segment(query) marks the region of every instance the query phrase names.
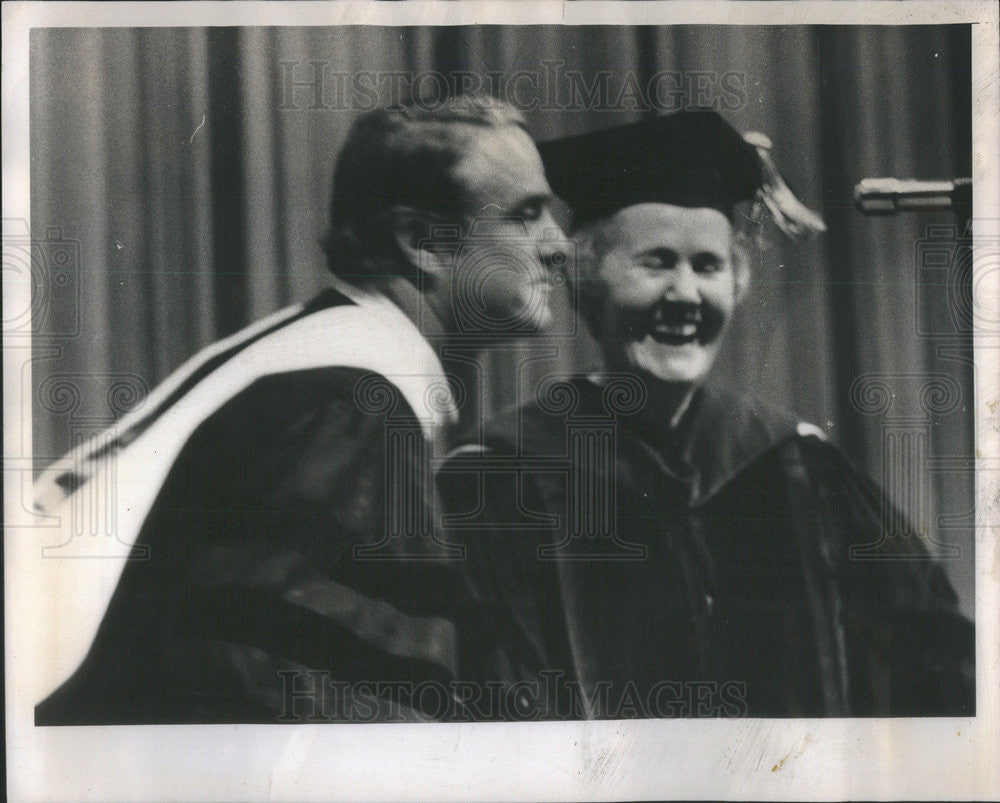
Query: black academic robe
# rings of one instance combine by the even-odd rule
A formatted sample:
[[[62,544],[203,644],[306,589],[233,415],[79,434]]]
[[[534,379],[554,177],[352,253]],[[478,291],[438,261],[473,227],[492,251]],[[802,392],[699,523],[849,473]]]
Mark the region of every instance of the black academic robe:
[[[361,343],[378,338],[385,317],[356,314],[351,299],[332,291],[297,313],[198,364],[173,395],[161,394],[161,406],[117,435],[125,450],[141,430],[230,365],[257,349],[265,367],[206,414],[180,449],[141,524],[133,548],[87,656],[70,678],[36,707],[36,725],[129,723],[391,721],[447,718],[453,709],[449,682],[462,671],[453,607],[461,608],[462,586],[449,552],[427,528],[435,510],[425,427],[398,385],[441,368],[400,359],[377,375],[363,365],[380,360],[350,351],[351,366],[323,356],[349,336]],[[310,349],[323,352],[296,368],[283,356]],[[419,333],[389,329],[384,337],[418,344]],[[308,328],[316,315],[327,315],[331,325]],[[293,328],[317,336],[322,343],[302,341]],[[77,461],[83,470],[100,455]],[[67,473],[56,484],[74,485]]]
[[[677,429],[658,431],[641,421],[636,404],[613,400],[597,383],[577,378],[547,400],[504,417],[486,436],[485,447],[460,449],[439,479],[449,504],[454,538],[466,546],[481,621],[488,622],[479,651],[483,683],[503,684],[515,702],[493,711],[500,718],[608,718],[694,716],[765,716],[971,715],[974,711],[974,630],[959,612],[953,589],[916,534],[884,539],[881,491],[817,431],[779,414],[714,392],[699,390]]]

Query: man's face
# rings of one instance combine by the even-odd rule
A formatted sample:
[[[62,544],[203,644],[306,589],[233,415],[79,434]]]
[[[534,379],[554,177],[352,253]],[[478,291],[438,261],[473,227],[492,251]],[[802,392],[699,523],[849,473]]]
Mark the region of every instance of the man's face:
[[[728,219],[719,211],[707,208],[690,208],[659,204],[641,204],[620,210],[606,222],[605,251],[599,258],[596,274],[604,293],[600,308],[600,340],[611,369],[641,371],[666,382],[692,384],[703,380],[713,363],[736,306],[740,287],[732,261],[733,231]]]
[[[553,273],[565,259],[566,243],[551,210],[552,193],[545,176],[541,159],[529,134],[516,126],[476,132],[472,147],[465,153],[455,169],[458,182],[467,189],[470,221],[452,279],[453,316],[463,331],[517,334],[545,329],[553,319],[550,304]]]

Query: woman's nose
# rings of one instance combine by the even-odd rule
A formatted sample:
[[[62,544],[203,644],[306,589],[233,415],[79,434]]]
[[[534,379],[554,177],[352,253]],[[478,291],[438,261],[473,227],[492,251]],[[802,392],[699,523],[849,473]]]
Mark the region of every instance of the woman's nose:
[[[688,262],[680,261],[673,268],[666,272],[663,296],[665,300],[677,302],[700,303],[697,276]]]

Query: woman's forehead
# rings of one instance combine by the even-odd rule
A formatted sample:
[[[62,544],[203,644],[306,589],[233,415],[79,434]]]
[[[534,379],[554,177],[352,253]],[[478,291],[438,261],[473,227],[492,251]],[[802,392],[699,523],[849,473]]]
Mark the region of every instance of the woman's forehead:
[[[728,250],[732,243],[733,227],[724,214],[716,209],[705,207],[688,207],[654,203],[643,203],[620,210],[608,220],[603,232],[608,246],[612,248],[616,245],[631,247],[670,247],[683,248],[694,247],[704,250]]]

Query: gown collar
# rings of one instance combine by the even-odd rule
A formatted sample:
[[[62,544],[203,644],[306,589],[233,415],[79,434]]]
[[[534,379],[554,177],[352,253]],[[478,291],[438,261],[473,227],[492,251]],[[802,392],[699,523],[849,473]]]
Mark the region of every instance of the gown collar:
[[[619,416],[619,420],[642,445],[656,454],[664,469],[673,476],[691,485],[690,505],[696,506],[708,501],[764,454],[781,443],[802,433],[804,427],[793,416],[765,405],[750,397],[741,397],[710,387],[703,386],[697,389],[676,425],[656,430],[636,413]],[[590,375],[586,380],[592,392],[600,389],[600,375]]]

